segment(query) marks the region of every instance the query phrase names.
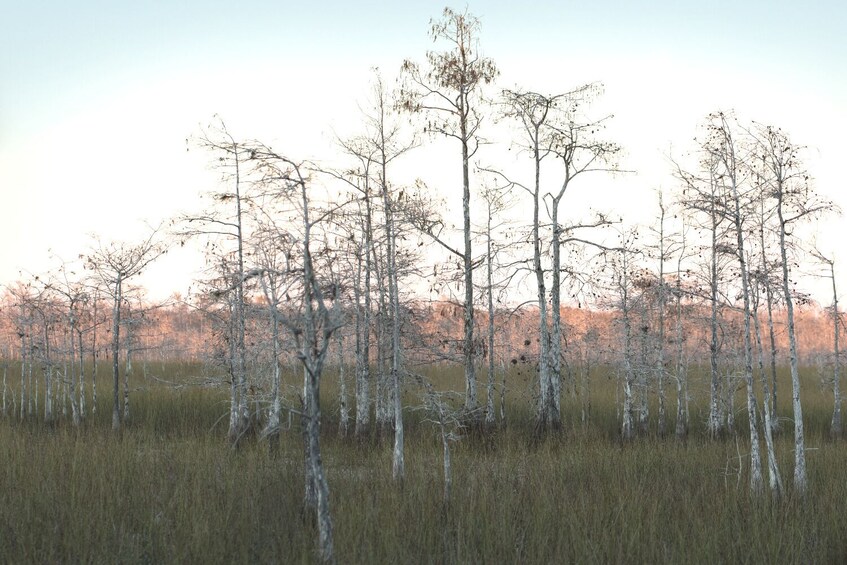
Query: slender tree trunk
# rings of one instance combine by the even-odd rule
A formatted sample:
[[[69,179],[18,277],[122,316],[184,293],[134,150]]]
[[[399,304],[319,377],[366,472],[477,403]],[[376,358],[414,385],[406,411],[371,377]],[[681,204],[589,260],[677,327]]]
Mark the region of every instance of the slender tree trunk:
[[[443,499],[445,506],[449,504],[451,500],[452,488],[452,465],[450,447],[450,437],[446,429],[446,424],[445,420],[444,407],[442,401],[437,401],[440,434],[442,442],[443,458],[443,476],[444,482],[443,495]]]
[[[790,366],[792,382],[792,397],[795,439],[795,454],[794,487],[801,496],[805,495],[808,488],[806,468],[804,426],[801,399],[800,396],[800,383],[797,350],[793,300],[791,294],[786,239],[786,222],[783,215],[783,185],[779,182],[777,210],[780,228],[780,249],[782,264],[783,286],[784,298],[787,310],[789,345]]]
[[[349,412],[347,400],[347,390],[344,360],[344,353],[341,332],[336,333],[337,352],[339,368],[339,403],[340,407],[339,434],[342,437],[346,437],[348,432],[349,418]]]
[[[45,391],[45,407],[44,415],[45,423],[52,424],[54,419],[54,399],[53,364],[50,355],[50,345],[47,320],[45,318],[44,323],[44,363]]]
[[[628,277],[627,273],[628,265],[624,257],[623,268],[618,284],[621,295],[621,310],[623,318],[624,332],[624,398],[622,420],[622,436],[625,441],[631,440],[635,435],[635,423],[633,401],[633,384],[635,379],[632,364],[632,333],[630,315],[630,307],[628,297]]]
[[[777,356],[776,335],[773,314],[773,304],[774,300],[773,291],[769,284],[766,288],[766,295],[768,322],[769,344],[770,359],[769,360],[769,367],[771,376],[772,400],[771,410],[772,414],[772,424],[774,432],[779,431],[779,425],[777,407]]]
[[[374,247],[373,243],[372,210],[368,184],[366,188],[366,192],[365,243],[364,255],[365,259],[364,282],[364,316],[362,332],[362,357],[363,361],[360,378],[361,382],[361,396],[357,403],[357,426],[360,434],[367,433],[370,426],[371,411],[370,386],[372,378],[370,359],[371,355],[370,351],[372,318],[372,258],[371,251]],[[379,410],[385,404],[380,397],[383,388],[377,383],[375,411]],[[385,423],[381,413],[376,418],[378,427],[383,427]],[[377,378],[382,381],[381,372]]]
[[[734,217],[738,258],[741,275],[744,317],[744,373],[747,392],[747,407],[750,430],[751,454],[751,489],[756,495],[762,491],[762,481],[761,460],[756,409],[756,401],[754,391],[752,359],[750,283],[744,244],[744,235],[738,188],[734,174],[735,170],[735,163],[734,148],[730,148],[729,163],[732,196],[734,203]]]
[[[554,429],[559,429],[561,425],[560,403],[562,342],[561,311],[561,233],[558,221],[558,210],[559,200],[555,198],[552,207],[552,222],[553,226],[552,249],[551,313],[552,317],[552,329],[550,337],[550,355],[548,389],[547,398],[548,406],[547,410],[550,423]]]
[[[129,400],[129,378],[132,366],[131,365],[131,361],[129,361],[129,371],[125,370],[124,374],[123,391],[123,421],[126,422],[129,420],[130,407]],[[129,349],[128,354],[129,356]]]
[[[268,419],[264,434],[267,438],[271,451],[275,453],[279,452],[280,441],[281,395],[281,373],[280,358],[281,350],[279,330],[279,319],[277,289],[275,275],[268,275],[269,281],[266,282],[264,274],[260,280],[268,305],[268,311],[270,319],[272,347],[273,369],[271,399],[271,404],[268,414]]]
[[[271,407],[270,409],[266,432],[271,449],[275,452],[279,452],[280,442],[281,392],[281,368],[279,360],[279,346],[278,323],[276,320],[276,314],[274,311],[273,332],[273,353],[274,357],[273,366],[272,391]]]
[[[97,315],[99,296],[96,292],[95,294],[93,308],[92,346],[92,414],[97,414],[97,389],[96,385],[98,360],[97,353],[97,343],[96,339],[98,320]]]
[[[665,255],[664,232],[665,209],[661,195],[659,201],[660,212],[659,255],[658,320],[658,336],[657,359],[656,367],[657,371],[658,403],[658,435],[663,438],[666,433],[666,402],[664,386],[665,366],[665,292],[664,269]]]
[[[386,290],[382,273],[377,273],[378,302],[376,346],[377,346],[376,361],[377,374],[376,379],[376,420],[381,434],[387,434],[393,426],[393,386],[391,382],[390,368],[386,371],[386,342],[390,339],[388,327],[389,323],[389,307]],[[376,257],[376,246],[374,246],[374,260],[372,265],[375,270],[379,262]]]
[[[333,542],[333,528],[329,504],[329,490],[321,459],[320,436],[321,413],[320,408],[320,381],[329,340],[333,330],[328,327],[329,317],[321,301],[320,312],[323,324],[322,331],[323,340],[319,348],[313,301],[314,302],[317,283],[313,269],[311,254],[309,207],[305,183],[301,182],[303,223],[304,227],[303,240],[304,326],[303,349],[300,354],[304,366],[306,386],[304,399],[308,399],[307,454],[315,496],[319,537],[319,555],[322,561],[335,562]]]
[[[384,226],[386,237],[387,268],[391,326],[391,377],[393,390],[394,422],[394,440],[392,473],[395,481],[402,481],[405,476],[405,454],[404,421],[402,407],[400,326],[401,319],[397,265],[397,244],[393,204],[390,197],[387,175],[388,158],[386,154],[387,142],[385,136],[385,109],[380,95],[379,113],[380,159],[380,182],[384,212]]]
[[[687,378],[685,374],[683,332],[682,303],[681,272],[682,250],[677,268],[676,289],[676,372],[677,404],[675,434],[678,439],[682,439],[686,437],[688,433],[688,424],[685,409],[685,402]]]
[[[770,492],[774,498],[779,498],[783,490],[781,478],[777,462],[773,437],[773,428],[772,423],[770,389],[767,375],[764,369],[764,354],[758,311],[758,296],[753,311],[753,316],[756,342],[758,353],[758,367],[763,389],[763,403],[764,431]],[[770,283],[765,277],[765,285]],[[764,258],[764,247],[763,249],[763,260]]]
[[[120,307],[122,299],[122,276],[119,272],[115,283],[114,296],[112,334],[113,388],[113,398],[112,429],[117,432],[121,427],[121,415],[119,397],[119,359],[120,337]]]
[[[368,433],[371,413],[370,388],[371,373],[370,368],[370,326],[371,322],[370,273],[370,252],[366,244],[364,248],[360,250],[357,260],[357,283],[354,288],[356,305],[357,365],[356,426],[355,433],[357,437],[362,437]],[[365,289],[361,290],[358,284],[361,280],[362,260],[364,254],[366,266],[364,274]],[[361,304],[361,294],[364,294],[365,305],[363,310]]]
[[[535,183],[533,195],[533,269],[535,274],[537,294],[537,303],[539,310],[539,336],[540,340],[538,373],[539,379],[539,398],[537,419],[541,429],[545,429],[549,425],[550,411],[550,341],[547,312],[547,292],[545,286],[544,272],[541,261],[540,206],[541,192],[540,182],[541,164],[541,157],[539,147],[539,128],[535,127],[533,134],[533,151],[535,170]]]
[[[25,377],[26,375],[25,371],[27,359],[25,340],[25,332],[22,328],[20,331],[21,363],[21,377],[20,396],[21,400],[20,409],[20,419],[22,422],[25,416],[26,396],[26,390],[27,390]],[[23,317],[23,309],[21,314]]]
[[[69,375],[69,369],[66,355],[63,364],[63,372],[61,382],[58,384],[62,392],[62,416],[67,418],[68,412],[67,406],[68,402],[68,385],[70,376]]]
[[[7,381],[8,361],[3,367],[3,391],[2,410],[2,414],[4,418],[8,415],[7,390]]]
[[[502,376],[501,383],[500,396],[499,415],[502,428],[506,426],[506,415],[505,402],[506,396],[507,370],[502,361],[501,362],[501,370]]]
[[[710,203],[711,227],[711,245],[710,250],[711,254],[710,273],[710,365],[710,407],[708,425],[709,434],[713,439],[718,437],[721,433],[723,428],[723,418],[721,414],[721,383],[718,365],[718,259],[717,239],[718,221],[715,187],[713,179],[712,184],[712,195]]]
[[[311,384],[309,371],[305,364],[303,366],[303,375],[304,377],[303,386],[301,426],[302,431],[304,452],[304,474],[305,480],[304,505],[309,509],[315,510],[317,507],[317,486],[315,474],[314,463],[311,456],[311,410],[310,406],[312,399],[310,389]]]
[[[834,405],[833,414],[831,422],[831,433],[833,437],[841,437],[842,431],[841,405],[842,403],[840,389],[840,374],[839,321],[838,300],[834,269],[834,260],[830,265],[833,295],[833,303],[832,308],[834,337],[833,341],[834,345],[833,387]]]
[[[493,290],[493,267],[492,262],[493,258],[492,245],[492,211],[490,205],[487,220],[487,247],[486,251],[487,275],[488,327],[488,346],[487,357],[488,361],[487,392],[486,412],[485,417],[486,425],[490,427],[494,425],[495,421],[495,410],[494,406],[495,386],[495,376],[494,340],[495,334]]]
[[[125,375],[129,375],[132,374],[133,366],[133,360],[132,355],[133,349],[133,329],[132,310],[127,315],[128,317],[125,326],[126,330],[125,341]]]
[[[84,344],[81,328],[78,332],[79,364],[79,400],[80,417],[84,418],[86,413],[85,390],[85,380],[84,357]]]
[[[648,381],[650,364],[648,358],[648,351],[649,329],[647,313],[647,305],[643,291],[642,294],[639,307],[641,321],[641,325],[639,333],[640,339],[640,346],[638,368],[638,389],[639,397],[638,420],[638,430],[640,434],[645,435],[649,432],[649,395],[650,389]]]
[[[71,373],[70,386],[70,391],[69,391],[71,406],[73,424],[78,427],[81,422],[81,416],[78,404],[77,389],[77,375],[75,339],[76,323],[72,313],[69,331],[70,357],[70,369]]]
[[[465,295],[464,322],[464,359],[466,386],[465,409],[469,412],[476,410],[478,405],[474,353],[474,297],[471,230],[470,203],[469,156],[468,144],[469,136],[467,129],[467,93],[462,92],[460,96],[460,125],[462,146],[463,188],[463,221],[464,249],[463,260]]]

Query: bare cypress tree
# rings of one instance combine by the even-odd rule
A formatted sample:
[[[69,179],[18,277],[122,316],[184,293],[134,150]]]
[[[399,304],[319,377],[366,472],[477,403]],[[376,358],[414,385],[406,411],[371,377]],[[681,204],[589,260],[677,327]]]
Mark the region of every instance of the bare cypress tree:
[[[295,352],[304,370],[303,413],[307,505],[315,510],[318,530],[318,549],[320,559],[325,562],[335,562],[332,518],[330,513],[329,490],[322,459],[320,440],[321,415],[320,400],[320,384],[333,335],[342,325],[343,318],[338,298],[340,291],[339,282],[330,265],[320,274],[314,258],[331,262],[333,258],[327,242],[323,241],[318,252],[314,251],[316,232],[344,203],[336,204],[325,210],[318,210],[310,195],[311,186],[303,165],[275,152],[264,144],[249,144],[250,160],[259,185],[275,198],[291,207],[297,213],[299,249],[298,266],[293,270],[298,273],[297,282],[300,297],[298,306],[279,321],[292,333],[296,348]]]
[[[27,365],[31,363],[31,349],[26,346],[33,329],[32,315],[29,305],[34,296],[31,284],[25,284],[19,281],[16,285],[7,287],[12,302],[10,310],[15,312],[14,321],[14,326],[20,345],[20,385],[19,389],[20,403],[19,419],[23,421],[26,416],[26,409],[28,397],[32,391],[27,386]]]
[[[463,348],[466,386],[465,409],[472,412],[478,407],[474,358],[473,262],[471,234],[471,217],[470,160],[479,148],[479,129],[484,118],[478,109],[481,89],[494,80],[498,72],[493,60],[480,56],[477,38],[480,24],[477,18],[467,12],[459,13],[445,7],[441,20],[431,22],[430,34],[433,39],[446,42],[450,48],[444,52],[427,52],[428,70],[423,73],[417,64],[407,59],[402,66],[403,84],[400,91],[399,106],[409,112],[426,112],[430,118],[426,130],[457,140],[461,147],[462,170],[463,250],[452,249],[462,262],[464,278],[464,341]]]
[[[659,193],[658,246],[658,287],[657,291],[658,337],[656,366],[658,394],[658,413],[657,418],[658,434],[661,438],[666,432],[666,402],[664,386],[665,368],[665,319],[666,297],[665,270],[665,262],[668,257],[668,250],[666,246],[665,219],[666,212],[662,192]]]
[[[808,219],[835,208],[832,204],[817,197],[809,186],[809,177],[800,160],[801,147],[793,143],[783,131],[770,126],[757,126],[754,131],[756,155],[761,159],[761,177],[776,203],[777,225],[782,272],[782,290],[786,308],[790,366],[792,382],[792,400],[794,424],[795,450],[794,487],[801,496],[805,494],[808,488],[805,453],[805,439],[801,395],[801,387],[798,363],[793,293],[791,287],[788,239],[798,221],[802,219]]]
[[[757,353],[758,369],[763,391],[763,408],[764,432],[769,484],[772,496],[777,499],[783,491],[782,481],[777,462],[773,434],[774,429],[772,412],[771,393],[767,374],[764,365],[764,349],[759,314],[762,291],[770,287],[769,273],[764,236],[764,225],[766,221],[765,204],[764,198],[760,194],[758,199],[759,214],[760,254],[762,259],[759,269],[751,269],[751,293],[754,331]]]
[[[49,289],[61,296],[67,309],[65,316],[67,321],[69,334],[70,378],[70,396],[73,425],[80,426],[82,415],[81,406],[84,406],[84,393],[81,388],[82,362],[77,373],[76,355],[77,351],[76,344],[77,332],[80,336],[79,345],[79,356],[81,361],[83,354],[80,325],[80,320],[83,302],[87,300],[87,293],[81,282],[72,280],[76,273],[70,270],[70,266],[63,262],[57,271],[51,278],[47,285]]]
[[[235,293],[232,302],[232,353],[234,357],[231,361],[233,374],[230,385],[230,413],[228,439],[235,446],[248,430],[250,423],[248,411],[245,334],[246,330],[244,245],[246,240],[244,216],[249,199],[244,187],[244,161],[253,157],[255,149],[238,143],[228,130],[223,120],[216,116],[217,123],[202,131],[194,141],[197,146],[214,154],[216,166],[222,170],[222,181],[230,186],[224,190],[210,194],[214,204],[211,209],[199,214],[183,216],[180,220],[183,226],[178,235],[185,237],[221,237],[235,241],[234,271],[227,270],[224,274],[229,274],[232,280],[227,282],[225,291]]]
[[[380,74],[375,72],[369,109],[365,113],[365,134],[342,144],[346,152],[357,159],[359,166],[356,177],[361,179],[360,186],[366,187],[363,193],[366,200],[365,251],[370,261],[370,250],[375,248],[371,219],[372,207],[369,199],[371,182],[375,183],[382,203],[385,265],[380,265],[374,252],[375,265],[387,281],[387,298],[380,285],[380,336],[390,335],[389,340],[379,339],[381,347],[384,340],[390,343],[389,367],[394,429],[393,474],[395,480],[402,480],[405,475],[404,430],[402,399],[402,346],[400,338],[402,319],[399,298],[398,243],[396,188],[391,183],[388,172],[389,166],[416,145],[414,139],[404,139],[398,124],[392,120],[392,101],[386,92]],[[365,270],[367,299],[366,310],[370,309],[369,284],[372,269],[369,262]]]
[[[704,148],[719,161],[721,167],[719,180],[728,193],[730,203],[727,212],[735,228],[736,240],[735,252],[740,273],[744,323],[744,375],[747,391],[747,409],[750,429],[751,459],[750,485],[753,493],[758,494],[762,489],[762,476],[756,405],[754,390],[751,327],[751,309],[749,273],[745,245],[745,222],[747,210],[742,213],[742,174],[744,163],[730,123],[730,118],[721,112],[708,117],[709,138]]]
[[[276,223],[276,216],[272,206],[255,206],[257,231],[252,241],[252,255],[255,267],[245,273],[245,278],[257,277],[265,300],[271,333],[271,364],[272,368],[270,405],[267,414],[267,419],[262,434],[269,442],[271,449],[278,450],[280,441],[280,424],[282,409],[281,375],[282,371],[281,360],[283,345],[280,330],[280,321],[283,316],[280,306],[283,298],[290,303],[289,288],[292,284],[292,279],[296,276],[293,258],[297,248],[297,243],[286,230]]]
[[[136,244],[113,242],[106,244],[97,239],[95,246],[86,258],[87,267],[93,271],[112,300],[112,337],[113,400],[112,429],[118,431],[121,427],[121,408],[119,394],[119,371],[120,333],[122,305],[125,299],[124,293],[126,283],[139,274],[153,261],[166,252],[166,248],[162,242],[157,240],[158,229],[153,229],[144,240]]]
[[[633,252],[632,245],[635,234],[627,232],[621,234],[621,244],[607,259],[607,267],[611,270],[612,284],[612,289],[615,294],[614,305],[619,314],[622,327],[623,399],[621,430],[622,440],[627,441],[632,440],[636,434],[636,424],[634,400],[636,376],[633,358],[632,310],[633,306],[631,274],[633,270],[632,259]]]
[[[683,225],[679,233],[674,292],[675,310],[675,328],[676,362],[675,378],[677,391],[677,401],[675,435],[679,440],[687,436],[689,427],[687,404],[688,390],[688,382],[685,363],[684,359],[685,355],[683,329],[683,298],[685,293],[683,289],[682,279],[683,271],[683,262],[687,257],[687,226]]]
[[[838,307],[838,295],[835,274],[835,259],[821,252],[817,247],[810,254],[826,266],[828,273],[824,276],[830,279],[832,290],[832,304],[828,309],[832,319],[833,329],[833,395],[834,405],[830,428],[830,435],[835,438],[840,438],[842,434],[842,396],[840,390],[840,328],[842,324],[841,317]]]
[[[571,182],[582,173],[598,171],[611,171],[616,168],[614,160],[620,148],[614,144],[597,139],[596,133],[603,128],[606,118],[598,120],[589,119],[582,114],[582,107],[603,90],[601,84],[588,84],[566,93],[548,96],[533,92],[507,90],[503,92],[503,115],[518,122],[520,140],[516,145],[528,151],[533,160],[534,176],[532,184],[510,183],[528,192],[533,202],[532,234],[533,250],[533,263],[539,311],[540,344],[538,424],[542,430],[549,425],[558,429],[561,424],[561,410],[560,406],[562,343],[561,300],[562,246],[571,241],[583,244],[589,243],[573,235],[581,227],[596,227],[607,222],[583,225],[565,225],[560,220],[560,204]],[[540,208],[546,197],[551,202],[547,208],[552,224],[549,240],[552,257],[550,295],[551,328],[548,323],[545,271],[542,261],[543,238],[541,231]],[[547,156],[555,157],[561,168],[562,181],[557,191],[543,193],[541,187],[542,163]]]
[[[507,275],[503,281],[494,282],[494,276],[498,269],[496,263],[498,254],[506,247],[498,243],[495,239],[496,232],[506,226],[506,221],[497,219],[501,214],[513,205],[509,192],[513,183],[498,184],[488,184],[481,190],[481,196],[486,206],[486,222],[483,232],[486,248],[485,258],[486,266],[486,282],[484,288],[487,304],[488,319],[487,324],[487,344],[483,350],[487,359],[486,403],[485,416],[485,422],[487,426],[492,427],[496,421],[495,406],[496,353],[495,346],[495,303],[494,293],[502,291],[512,279],[512,275]]]
[[[709,356],[710,378],[709,414],[707,422],[707,430],[713,439],[718,437],[725,429],[726,419],[732,416],[731,412],[724,409],[724,390],[719,366],[720,344],[719,336],[720,320],[720,312],[722,307],[721,286],[726,261],[724,257],[729,247],[726,242],[727,236],[726,216],[719,181],[719,160],[716,155],[707,153],[701,160],[702,175],[685,171],[679,164],[675,164],[675,175],[684,183],[681,204],[685,210],[706,216],[701,225],[709,232],[707,280],[710,310],[709,325]]]
[[[602,84],[590,84],[562,100],[561,114],[557,120],[550,122],[551,136],[551,151],[556,157],[562,169],[559,190],[551,194],[549,210],[553,231],[551,241],[552,262],[551,297],[552,325],[550,338],[551,404],[551,422],[557,429],[560,425],[561,411],[560,407],[562,344],[561,302],[562,286],[561,276],[564,269],[561,260],[562,246],[569,242],[590,243],[573,234],[581,227],[593,228],[608,224],[602,214],[594,224],[566,226],[560,219],[560,205],[573,180],[585,173],[615,171],[617,166],[615,161],[620,150],[618,145],[598,138],[597,133],[603,129],[608,117],[599,119],[588,118],[582,114],[582,107],[594,97],[602,92]]]

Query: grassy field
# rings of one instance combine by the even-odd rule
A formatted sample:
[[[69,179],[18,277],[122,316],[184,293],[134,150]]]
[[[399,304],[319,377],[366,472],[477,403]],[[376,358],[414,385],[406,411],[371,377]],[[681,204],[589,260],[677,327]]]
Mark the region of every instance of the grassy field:
[[[363,442],[338,438],[332,374],[327,376],[323,446],[331,494],[337,556],[342,563],[548,563],[571,562],[654,563],[827,563],[847,560],[847,537],[842,520],[847,491],[846,445],[826,437],[832,405],[817,376],[807,374],[804,388],[811,492],[803,502],[792,496],[793,438],[789,419],[778,439],[779,464],[789,492],[781,501],[749,496],[746,420],[739,397],[738,436],[711,442],[702,435],[704,400],[700,385],[693,386],[692,433],[686,442],[646,436],[626,446],[618,442],[614,382],[599,373],[594,378],[592,422],[582,425],[576,400],[564,397],[565,430],[535,442],[524,375],[509,375],[508,426],[485,435],[470,432],[453,445],[454,489],[450,505],[443,504],[440,438],[421,410],[407,412],[407,478],[401,486],[392,483],[390,442],[373,437]],[[235,452],[225,443],[227,390],[192,387],[174,389],[138,378],[129,425],[118,437],[110,431],[109,386],[101,374],[99,413],[75,430],[67,417],[50,429],[39,420],[8,418],[0,424],[0,561],[20,563],[159,563],[163,562],[242,563],[308,563],[316,561],[314,520],[303,508],[302,446],[298,426],[283,432],[278,454],[254,439]],[[455,370],[432,373],[437,386],[461,388]],[[159,376],[177,381],[194,369],[171,364]],[[783,375],[781,417],[790,416],[787,376]]]

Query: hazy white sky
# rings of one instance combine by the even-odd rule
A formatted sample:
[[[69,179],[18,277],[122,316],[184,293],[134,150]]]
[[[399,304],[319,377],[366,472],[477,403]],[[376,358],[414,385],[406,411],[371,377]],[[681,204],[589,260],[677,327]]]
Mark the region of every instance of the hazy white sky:
[[[143,220],[156,223],[180,210],[196,207],[198,193],[214,185],[203,154],[186,151],[185,139],[218,112],[236,136],[262,139],[298,157],[330,158],[332,133],[356,134],[357,104],[366,94],[372,66],[379,66],[388,82],[393,80],[404,57],[421,61],[431,44],[427,36],[428,20],[439,15],[444,2],[339,2],[99,1],[53,1],[5,2],[0,21],[0,200],[4,214],[0,227],[0,284],[16,279],[21,269],[38,274],[50,266],[48,249],[69,260],[86,251],[92,231],[107,239],[133,239],[143,231]],[[628,152],[623,166],[639,172],[576,195],[570,205],[578,213],[592,204],[624,214],[632,221],[651,217],[652,188],[674,186],[664,154],[688,150],[698,124],[709,111],[735,108],[740,117],[779,125],[811,149],[806,159],[820,190],[847,208],[847,194],[841,172],[847,150],[847,6],[843,2],[727,1],[616,2],[473,2],[467,8],[482,19],[481,49],[501,67],[500,86],[561,93],[587,81],[603,80],[607,91],[597,110],[616,114],[608,133]],[[146,280],[157,296],[185,290],[188,273],[202,262],[185,252],[175,252],[153,269]],[[847,234],[839,218],[820,227],[823,248],[840,247]],[[440,165],[458,171],[458,161]]]

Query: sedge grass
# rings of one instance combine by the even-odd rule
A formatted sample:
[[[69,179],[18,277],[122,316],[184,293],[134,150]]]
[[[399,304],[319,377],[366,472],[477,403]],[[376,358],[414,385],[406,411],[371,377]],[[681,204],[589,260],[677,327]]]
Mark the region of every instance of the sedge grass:
[[[804,400],[811,490],[804,501],[796,499],[790,489],[794,439],[787,419],[777,439],[779,463],[787,491],[781,500],[750,496],[746,421],[739,416],[736,435],[712,442],[703,435],[701,397],[693,398],[691,433],[686,441],[656,437],[655,431],[626,445],[618,441],[614,379],[599,376],[592,381],[592,420],[582,423],[575,398],[564,397],[564,430],[541,439],[533,439],[532,411],[521,375],[511,374],[507,426],[482,434],[470,432],[453,444],[454,488],[449,504],[442,499],[441,448],[437,431],[420,410],[407,411],[406,478],[400,486],[391,480],[391,438],[343,439],[338,434],[336,390],[331,372],[326,378],[323,450],[331,494],[337,556],[344,563],[826,563],[847,559],[847,538],[841,525],[842,503],[847,497],[845,444],[827,438],[831,403],[815,374],[805,374]],[[135,379],[130,421],[120,435],[110,432],[109,385],[101,376],[98,412],[76,430],[66,418],[49,427],[35,419],[8,418],[0,426],[0,558],[3,562],[166,563],[310,563],[316,561],[314,520],[303,507],[302,444],[297,422],[282,434],[278,453],[256,439],[233,451],[226,443],[227,389],[196,387],[174,389]],[[460,372],[444,369],[430,374],[439,389],[460,388]],[[171,381],[191,372],[174,364],[166,369]],[[780,400],[780,416],[791,416],[786,393]],[[416,397],[411,389],[406,400],[412,406]]]

